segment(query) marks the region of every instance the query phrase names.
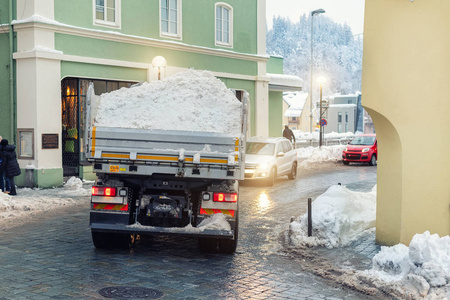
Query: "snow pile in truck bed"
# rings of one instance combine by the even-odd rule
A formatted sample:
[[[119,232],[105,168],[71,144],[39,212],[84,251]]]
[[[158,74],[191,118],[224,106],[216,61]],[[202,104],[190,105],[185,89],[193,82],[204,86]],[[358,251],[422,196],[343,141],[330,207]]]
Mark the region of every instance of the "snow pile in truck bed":
[[[161,80],[143,84],[132,88],[124,88],[110,93],[102,94],[94,122],[94,126],[144,129],[155,129],[212,132],[235,134],[241,134],[241,103],[225,85],[210,72],[204,71],[189,70]]]

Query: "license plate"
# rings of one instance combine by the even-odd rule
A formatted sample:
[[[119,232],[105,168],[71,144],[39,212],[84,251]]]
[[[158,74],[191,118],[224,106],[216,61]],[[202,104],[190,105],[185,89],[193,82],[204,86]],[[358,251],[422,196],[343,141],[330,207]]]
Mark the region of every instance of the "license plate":
[[[110,165],[110,172],[119,172],[120,169],[118,165]]]

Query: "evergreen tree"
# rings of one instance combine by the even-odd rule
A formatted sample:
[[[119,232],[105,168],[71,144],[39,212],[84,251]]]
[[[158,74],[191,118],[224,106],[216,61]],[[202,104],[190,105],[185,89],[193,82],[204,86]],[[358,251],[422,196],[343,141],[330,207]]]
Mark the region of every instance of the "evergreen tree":
[[[340,25],[324,15],[316,15],[314,21],[313,45],[314,79],[321,75],[327,77],[327,82],[324,86],[324,96],[336,93],[348,94],[360,91],[361,87],[362,55],[362,39],[361,35],[354,36],[348,24]],[[273,27],[267,33],[267,50],[270,55],[281,55],[284,59],[284,73],[296,75],[304,80],[303,90],[309,93],[311,48],[311,16],[303,14],[297,22],[293,23],[287,18],[273,17]],[[314,98],[318,98],[318,93],[314,90]]]

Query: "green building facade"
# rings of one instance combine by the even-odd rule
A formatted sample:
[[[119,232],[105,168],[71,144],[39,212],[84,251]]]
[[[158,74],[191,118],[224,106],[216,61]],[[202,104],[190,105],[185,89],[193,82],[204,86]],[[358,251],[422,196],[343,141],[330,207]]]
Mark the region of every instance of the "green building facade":
[[[76,1],[58,0],[5,0],[0,3],[0,116],[0,134],[16,145],[19,163],[23,171],[16,184],[43,187],[61,186],[64,176],[77,176],[87,179],[94,179],[91,166],[83,160],[83,110],[88,82],[93,82],[97,93],[107,92],[140,82],[157,80],[191,68],[211,71],[230,88],[250,93],[250,135],[270,136],[281,136],[282,120],[282,90],[300,89],[302,84],[278,84],[276,90],[271,90],[271,76],[267,69],[269,60],[278,81],[282,75],[282,60],[275,58],[274,62],[265,52],[265,0],[225,0],[221,1],[201,0],[80,0]]]

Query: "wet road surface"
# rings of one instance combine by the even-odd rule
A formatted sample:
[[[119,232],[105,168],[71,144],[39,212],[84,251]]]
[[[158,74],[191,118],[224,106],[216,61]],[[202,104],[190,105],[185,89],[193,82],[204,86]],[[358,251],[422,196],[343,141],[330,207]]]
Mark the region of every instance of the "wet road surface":
[[[105,299],[104,288],[122,287],[108,290],[115,296],[114,292],[124,292],[121,299],[131,298],[134,292],[134,299],[377,299],[326,279],[316,276],[303,266],[305,257],[284,251],[280,241],[291,217],[298,217],[306,211],[307,197],[314,198],[326,191],[333,184],[341,183],[353,190],[368,191],[376,184],[376,167],[330,164],[317,170],[299,171],[298,178],[292,181],[285,178],[279,178],[273,187],[262,187],[252,184],[244,184],[240,189],[240,224],[238,249],[234,255],[208,254],[199,252],[196,240],[191,238],[167,237],[139,240],[132,250],[96,250],[92,244],[89,227],[89,198],[82,198],[79,205],[36,216],[22,225],[3,230],[0,242],[0,299]],[[328,260],[333,261],[333,252],[323,254]],[[315,256],[323,250],[310,249]],[[369,259],[362,256],[363,263],[368,263]],[[140,290],[140,288],[151,289],[150,293]]]

